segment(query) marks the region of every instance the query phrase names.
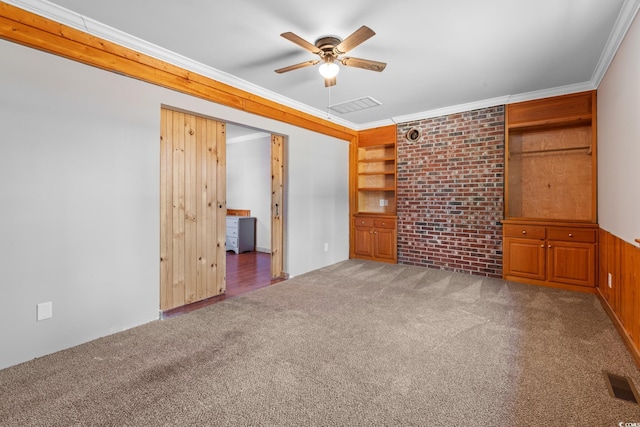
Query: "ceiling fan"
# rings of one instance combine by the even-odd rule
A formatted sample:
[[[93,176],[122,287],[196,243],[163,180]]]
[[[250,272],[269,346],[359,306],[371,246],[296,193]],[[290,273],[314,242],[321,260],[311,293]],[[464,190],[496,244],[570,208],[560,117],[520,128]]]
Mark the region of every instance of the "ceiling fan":
[[[325,36],[316,40],[315,44],[312,44],[292,32],[286,32],[281,34],[281,36],[310,52],[318,55],[320,59],[312,60],[274,70],[278,73],[283,73],[323,62],[319,69],[320,74],[324,77],[325,87],[336,85],[336,76],[339,70],[338,62],[346,66],[356,67],[379,72],[383,71],[386,66],[386,63],[364,59],[342,56],[354,48],[373,36],[375,32],[366,26],[363,26],[343,40],[334,36]]]

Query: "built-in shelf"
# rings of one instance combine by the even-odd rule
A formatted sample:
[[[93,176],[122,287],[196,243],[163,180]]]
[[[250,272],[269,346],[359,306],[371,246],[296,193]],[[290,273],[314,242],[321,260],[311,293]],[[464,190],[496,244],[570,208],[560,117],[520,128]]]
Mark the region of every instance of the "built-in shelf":
[[[379,175],[395,175],[395,172],[393,171],[382,171],[380,172],[361,172],[357,175],[368,175],[372,176]]]
[[[560,128],[584,126],[591,126],[591,117],[577,116],[579,117],[563,117],[555,119],[545,119],[541,120],[524,122],[515,124],[510,124],[509,127],[511,133],[527,132],[535,131],[539,129],[547,129]]]
[[[579,146],[577,147],[568,147],[564,148],[544,149],[536,150],[518,151],[510,152],[510,155],[517,155],[534,154],[547,153],[564,152],[584,150],[588,150],[587,154],[591,155],[592,151],[592,146]]]
[[[395,215],[396,211],[396,130],[395,126],[389,126],[360,132],[355,159],[355,167],[356,213],[367,213]]]
[[[358,159],[359,163],[366,163],[385,162],[395,162],[395,158],[392,158],[384,157],[382,158],[372,158]]]

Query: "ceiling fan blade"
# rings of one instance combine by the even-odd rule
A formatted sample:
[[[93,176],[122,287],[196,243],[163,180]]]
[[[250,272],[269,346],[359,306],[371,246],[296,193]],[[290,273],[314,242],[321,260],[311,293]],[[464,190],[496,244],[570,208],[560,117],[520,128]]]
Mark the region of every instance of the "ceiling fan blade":
[[[285,67],[275,70],[276,73],[283,73],[301,68],[318,64],[321,60],[312,60],[308,61],[289,66]]]
[[[368,27],[364,25],[358,29],[344,40],[337,46],[335,48],[338,54],[343,54],[351,50],[368,39],[375,35],[375,32]]]
[[[384,70],[387,64],[382,62],[350,57],[346,57],[339,60],[343,65],[348,66],[366,69],[368,70],[380,72]]]
[[[336,77],[331,77],[333,78],[326,78],[324,79],[325,87],[328,87],[336,85]]]
[[[306,50],[315,54],[318,54],[322,52],[319,48],[295,34],[291,32],[286,32],[281,34],[281,36],[294,43]]]

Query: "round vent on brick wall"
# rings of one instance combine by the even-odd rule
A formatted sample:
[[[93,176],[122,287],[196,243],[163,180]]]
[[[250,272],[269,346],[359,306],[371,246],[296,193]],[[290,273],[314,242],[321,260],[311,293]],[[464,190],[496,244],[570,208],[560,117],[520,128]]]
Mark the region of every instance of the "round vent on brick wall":
[[[405,136],[407,140],[411,142],[415,142],[420,139],[421,133],[421,131],[417,128],[411,128],[406,132]]]

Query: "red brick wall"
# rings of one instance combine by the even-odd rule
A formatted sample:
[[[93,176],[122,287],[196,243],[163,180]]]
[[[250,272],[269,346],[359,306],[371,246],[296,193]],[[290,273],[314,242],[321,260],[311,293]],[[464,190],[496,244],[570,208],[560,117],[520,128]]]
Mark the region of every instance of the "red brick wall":
[[[493,277],[502,277],[502,228],[500,222],[503,216],[504,140],[504,105],[488,108],[418,121],[398,124],[397,147],[398,172],[397,181],[398,243],[398,263],[430,267]],[[408,142],[404,134],[413,127],[421,129],[422,135],[417,142]]]

